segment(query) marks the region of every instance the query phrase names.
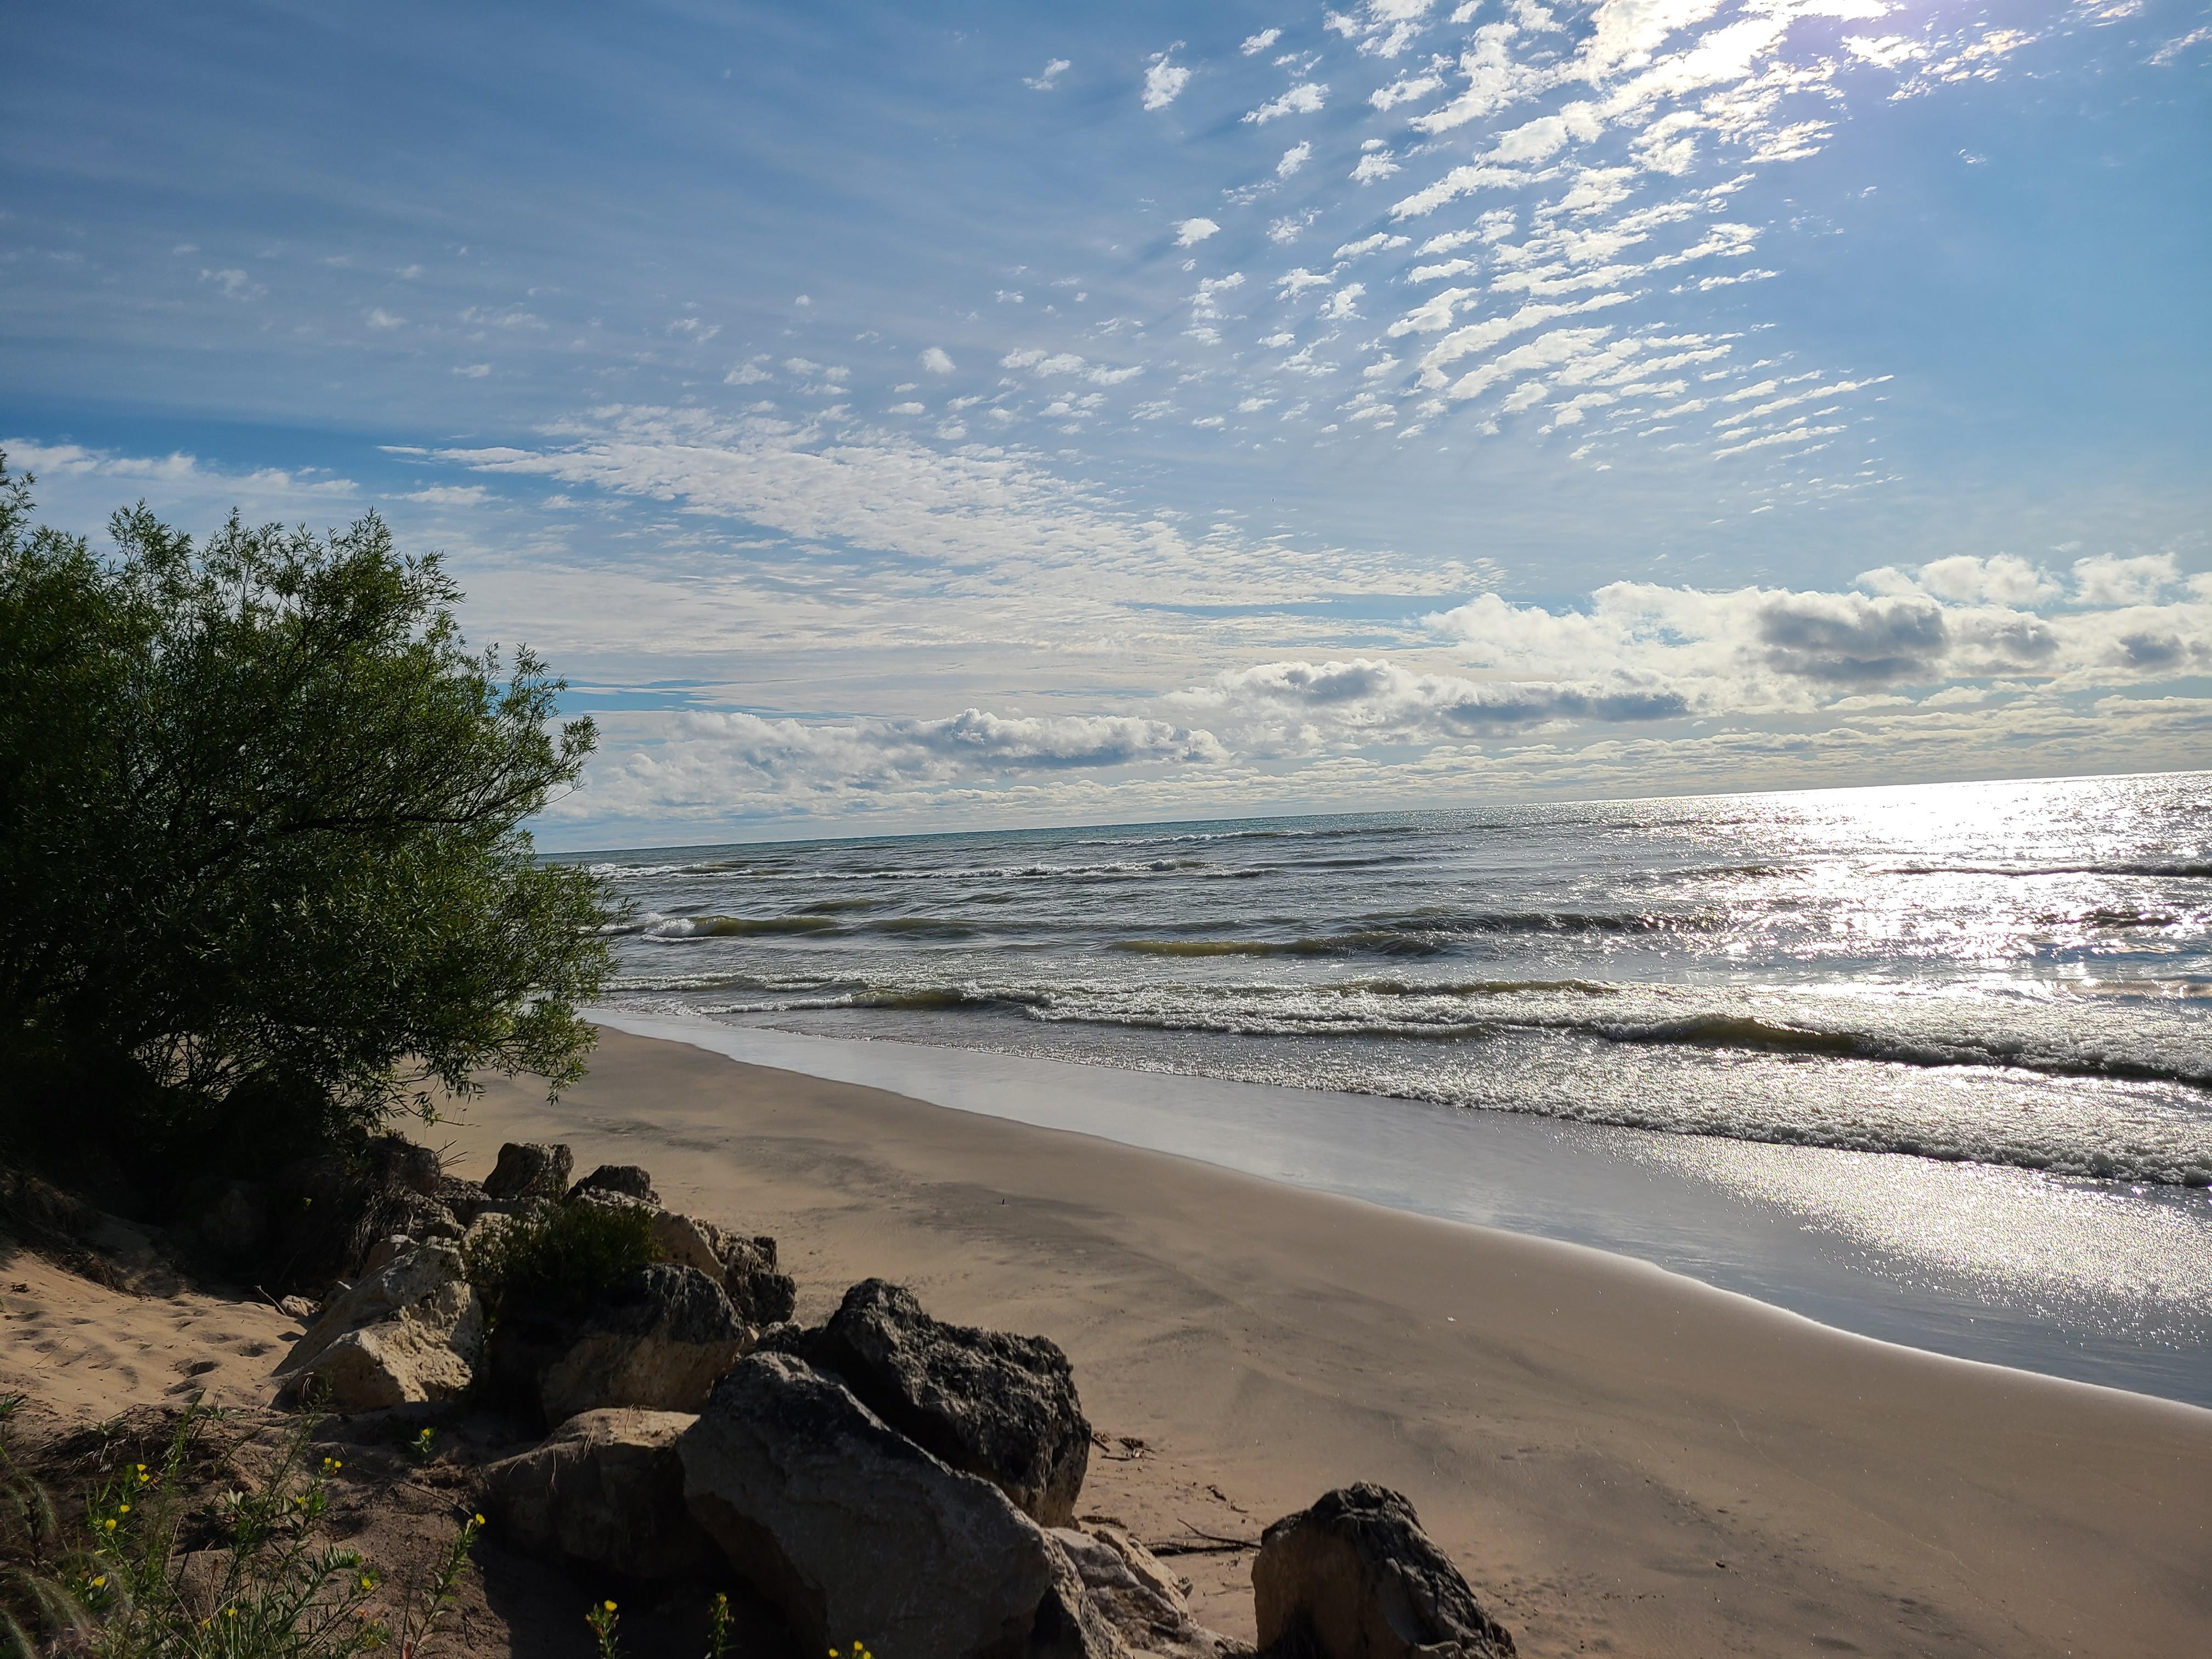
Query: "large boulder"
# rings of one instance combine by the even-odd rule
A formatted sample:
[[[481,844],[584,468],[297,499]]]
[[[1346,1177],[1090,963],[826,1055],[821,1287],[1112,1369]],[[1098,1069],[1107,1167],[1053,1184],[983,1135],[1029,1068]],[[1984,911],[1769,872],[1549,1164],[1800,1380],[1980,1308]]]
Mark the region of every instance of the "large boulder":
[[[567,1191],[573,1170],[573,1154],[568,1145],[555,1143],[507,1143],[501,1146],[494,1170],[482,1183],[485,1193],[495,1200],[508,1201],[527,1198],[558,1199]]]
[[[1283,1659],[1500,1659],[1515,1652],[1512,1637],[1480,1607],[1462,1576],[1422,1529],[1410,1502],[1395,1491],[1362,1482],[1327,1493],[1310,1509],[1280,1519],[1266,1528],[1252,1571],[1260,1648]]]
[[[442,1176],[441,1158],[434,1149],[416,1145],[396,1134],[372,1137],[363,1149],[363,1158],[374,1178],[382,1185],[404,1187],[424,1196],[436,1196]]]
[[[686,1505],[678,1439],[696,1419],[690,1414],[627,1408],[590,1411],[567,1420],[544,1444],[485,1470],[486,1498],[502,1542],[521,1553],[641,1579],[680,1577],[708,1571],[720,1555]]]
[[[639,1165],[600,1165],[570,1188],[568,1196],[573,1199],[588,1191],[617,1193],[658,1206],[659,1200],[653,1187],[649,1173]]]
[[[696,1425],[678,1441],[688,1506],[732,1565],[781,1609],[795,1633],[817,1653],[857,1638],[897,1659],[1017,1659],[1066,1623],[1060,1586],[1075,1582],[1065,1556],[990,1483],[950,1468],[884,1424],[844,1386],[787,1354],[756,1354],[740,1362],[718,1388]]]
[[[450,1398],[469,1387],[483,1352],[483,1328],[477,1298],[464,1278],[460,1254],[448,1245],[426,1243],[401,1251],[381,1268],[335,1297],[276,1368],[283,1397],[301,1400],[319,1387],[328,1389],[332,1410],[349,1413]]]
[[[1188,1583],[1168,1571],[1139,1541],[1116,1525],[1091,1521],[1079,1528],[1054,1528],[1048,1535],[1075,1571],[1084,1599],[1095,1620],[1103,1621],[1120,1646],[1133,1653],[1161,1656],[1161,1659],[1219,1659],[1239,1650],[1232,1641],[1197,1624],[1186,1602]]]
[[[659,1262],[628,1274],[608,1295],[579,1316],[527,1304],[506,1308],[492,1339],[489,1364],[495,1387],[517,1404],[535,1405],[548,1424],[558,1424],[580,1413],[617,1407],[696,1413],[715,1384],[750,1345],[751,1330],[738,1316],[719,1285],[694,1268]]]
[[[1072,1521],[1088,1462],[1091,1429],[1081,1411],[1066,1353],[1047,1338],[1017,1336],[945,1323],[927,1315],[908,1290],[879,1279],[854,1285],[825,1326],[777,1343],[842,1381],[879,1418],[950,1465],[990,1480],[1042,1527],[1064,1526]]]

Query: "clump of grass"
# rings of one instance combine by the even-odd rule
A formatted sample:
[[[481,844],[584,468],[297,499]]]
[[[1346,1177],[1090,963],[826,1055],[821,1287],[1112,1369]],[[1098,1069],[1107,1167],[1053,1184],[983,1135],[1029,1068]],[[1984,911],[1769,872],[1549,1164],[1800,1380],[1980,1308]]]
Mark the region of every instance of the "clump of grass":
[[[516,1217],[468,1248],[465,1258],[465,1274],[482,1298],[488,1322],[495,1324],[505,1310],[521,1305],[551,1315],[581,1313],[629,1273],[659,1259],[647,1211],[625,1206],[570,1203]]]
[[[10,1556],[7,1604],[0,1606],[0,1650],[16,1659],[67,1652],[93,1659],[353,1659],[398,1642],[404,1659],[417,1659],[441,1613],[451,1605],[483,1518],[464,1521],[430,1577],[405,1598],[396,1633],[373,1603],[383,1575],[358,1553],[325,1543],[321,1529],[342,1460],[312,1453],[319,1413],[303,1413],[280,1443],[273,1467],[258,1483],[223,1491],[211,1504],[221,1546],[185,1553],[181,1542],[195,1516],[185,1479],[192,1440],[212,1414],[195,1406],[181,1416],[159,1466],[122,1462],[88,1494],[81,1520],[64,1525],[42,1486],[18,1469],[9,1455],[4,1428],[18,1401],[0,1401],[0,1476]],[[45,1630],[43,1642],[26,1630],[19,1612]]]

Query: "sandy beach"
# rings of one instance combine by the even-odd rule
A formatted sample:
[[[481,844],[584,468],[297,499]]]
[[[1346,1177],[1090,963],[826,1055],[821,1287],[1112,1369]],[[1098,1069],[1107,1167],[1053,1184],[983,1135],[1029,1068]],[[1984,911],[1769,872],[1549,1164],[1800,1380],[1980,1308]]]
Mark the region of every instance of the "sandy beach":
[[[1844,1334],[1638,1263],[1565,1244],[1408,1215],[1065,1132],[1036,1128],[605,1030],[589,1079],[551,1108],[527,1083],[495,1084],[444,1127],[458,1173],[482,1175],[505,1139],[566,1139],[579,1161],[644,1164],[669,1205],[777,1236],[801,1288],[800,1317],[819,1318],[852,1280],[875,1273],[908,1282],[940,1316],[1052,1336],[1071,1353],[1088,1413],[1109,1442],[1094,1460],[1084,1510],[1123,1516],[1147,1539],[1243,1538],[1334,1485],[1361,1478],[1399,1486],[1530,1654],[2147,1654],[2185,1651],[2212,1617],[2212,1412],[1934,1356]],[[1249,1554],[1183,1554],[1208,1622],[1249,1636]]]

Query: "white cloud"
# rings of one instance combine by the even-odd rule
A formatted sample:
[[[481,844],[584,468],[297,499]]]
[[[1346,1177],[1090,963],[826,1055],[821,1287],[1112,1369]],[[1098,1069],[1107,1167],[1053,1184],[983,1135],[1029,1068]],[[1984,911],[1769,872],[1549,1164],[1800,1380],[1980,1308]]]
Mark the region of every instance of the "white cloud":
[[[1241,44],[1239,50],[1245,56],[1254,56],[1272,47],[1281,37],[1281,29],[1272,27],[1246,38]]]
[[[1177,222],[1174,228],[1176,232],[1175,245],[1179,247],[1193,246],[1218,234],[1221,227],[1215,222],[1205,217],[1192,217]]]
[[[1024,78],[1023,84],[1036,91],[1050,91],[1054,89],[1059,80],[1072,66],[1070,60],[1056,58],[1049,60],[1036,76]]]
[[[1393,250],[1409,245],[1410,238],[1379,231],[1363,239],[1340,246],[1331,257],[1339,260],[1356,258],[1372,253]]]
[[[404,325],[407,319],[392,314],[380,307],[372,308],[366,319],[371,327],[384,330],[395,329]]]
[[[1182,93],[1191,77],[1192,70],[1170,62],[1172,54],[1182,43],[1150,58],[1142,84],[1141,106],[1146,111],[1157,111],[1170,106]]]
[[[2085,605],[2121,606],[2147,605],[2181,578],[2173,556],[2163,554],[2131,557],[2102,554],[2075,562],[2073,571],[2080,600]]]
[[[492,366],[487,362],[453,366],[450,373],[457,376],[471,379],[482,379],[490,375]]]
[[[406,493],[402,498],[408,501],[443,507],[478,507],[491,498],[491,493],[482,486],[439,485],[426,488]]]
[[[243,269],[202,270],[199,273],[200,281],[215,285],[224,297],[241,301],[257,301],[265,296],[268,291],[264,285],[253,282]]]
[[[1279,96],[1247,112],[1242,118],[1247,124],[1261,125],[1291,115],[1317,112],[1323,107],[1328,88],[1325,83],[1299,82]]]
[[[920,353],[917,360],[922,368],[932,374],[942,375],[954,373],[955,363],[947,353],[940,347],[930,346]]]
[[[1275,170],[1277,178],[1286,179],[1299,172],[1311,158],[1313,147],[1310,142],[1302,142],[1284,152],[1278,163]]]

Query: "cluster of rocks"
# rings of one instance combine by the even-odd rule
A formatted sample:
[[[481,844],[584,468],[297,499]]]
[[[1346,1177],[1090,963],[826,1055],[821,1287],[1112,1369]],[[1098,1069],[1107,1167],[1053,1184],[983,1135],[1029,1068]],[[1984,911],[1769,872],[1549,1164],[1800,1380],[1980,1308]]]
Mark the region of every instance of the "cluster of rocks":
[[[1243,1646],[1200,1625],[1187,1604],[1188,1588],[1121,1527],[1076,1513],[1092,1440],[1066,1354],[1049,1340],[971,1328],[933,1319],[906,1288],[876,1279],[854,1285],[823,1325],[793,1325],[793,1282],[777,1269],[774,1239],[737,1235],[661,1207],[645,1170],[609,1165],[574,1182],[567,1147],[509,1145],[481,1188],[453,1182],[429,1159],[408,1163],[408,1189],[428,1201],[417,1234],[392,1233],[365,1252],[362,1276],[337,1288],[278,1370],[293,1393],[317,1383],[341,1412],[450,1398],[472,1388],[550,1429],[543,1442],[485,1470],[485,1502],[507,1547],[606,1577],[647,1580],[738,1575],[781,1610],[793,1635],[819,1653],[857,1635],[898,1659],[1224,1659]],[[1493,1659],[1514,1649],[1397,1493],[1364,1485],[1344,1489],[1266,1529],[1253,1571],[1261,1646],[1279,1659]],[[490,1330],[465,1267],[472,1240],[550,1203],[641,1209],[661,1259],[586,1303],[506,1298]]]

